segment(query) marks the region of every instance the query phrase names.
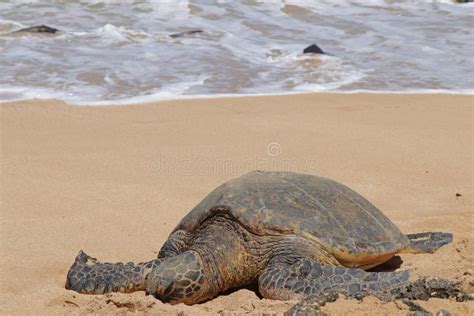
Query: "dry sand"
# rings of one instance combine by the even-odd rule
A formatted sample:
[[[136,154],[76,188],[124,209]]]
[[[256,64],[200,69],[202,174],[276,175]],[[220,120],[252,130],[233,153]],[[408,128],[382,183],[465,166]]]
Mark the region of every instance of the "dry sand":
[[[290,170],[326,176],[347,184],[373,202],[405,233],[429,230],[454,232],[454,242],[433,254],[416,255],[402,254],[402,268],[414,268],[414,276],[434,275],[458,279],[470,293],[474,289],[473,186],[473,97],[450,95],[307,94],[303,95],[174,101],[153,104],[113,107],[73,107],[56,101],[35,101],[1,105],[1,149],[2,175],[1,202],[0,313],[8,314],[123,313],[132,311],[156,314],[269,314],[285,312],[293,303],[260,299],[253,291],[242,289],[196,306],[166,305],[142,293],[84,296],[64,289],[66,273],[79,249],[106,261],[142,261],[154,258],[169,233],[183,216],[208,193],[219,184],[253,169]],[[408,309],[402,304],[384,304],[370,297],[362,303],[342,299],[325,307],[324,311],[334,314],[408,314]],[[474,303],[458,303],[448,300],[433,299],[420,304],[435,313],[442,307],[458,315],[474,314]]]

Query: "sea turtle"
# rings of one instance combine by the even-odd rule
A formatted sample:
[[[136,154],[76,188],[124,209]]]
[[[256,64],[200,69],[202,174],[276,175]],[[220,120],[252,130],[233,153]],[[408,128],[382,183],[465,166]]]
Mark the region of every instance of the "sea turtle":
[[[38,25],[36,26],[28,27],[20,29],[14,32],[15,33],[45,33],[54,34],[59,31],[58,29],[44,25]]]
[[[136,264],[110,263],[100,262],[80,251],[67,276],[66,288],[88,294],[100,294],[108,292],[129,292],[144,290],[164,302],[192,304],[208,300],[229,289],[257,282],[260,294],[266,298],[284,300],[306,297],[334,291],[356,297],[359,293],[389,291],[409,282],[409,271],[379,272],[367,272],[366,270],[385,262],[399,252],[430,253],[453,240],[450,233],[430,232],[405,235],[387,217],[365,198],[342,184],[326,178],[289,172],[272,172],[254,171],[222,184],[205,198],[181,220],[162,247],[156,260]]]

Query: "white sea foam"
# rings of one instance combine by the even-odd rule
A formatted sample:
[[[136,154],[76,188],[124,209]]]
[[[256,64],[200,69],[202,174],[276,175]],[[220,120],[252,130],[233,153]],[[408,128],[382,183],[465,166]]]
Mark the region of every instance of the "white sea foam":
[[[0,2],[0,101],[37,98],[55,98],[78,104],[119,104],[167,99],[218,96],[275,94],[318,91],[341,92],[366,91],[472,93],[474,66],[474,4],[455,4],[449,1],[413,0],[396,1],[382,0],[321,1],[299,0],[252,2],[221,1],[216,3],[197,1],[84,1],[77,2],[16,1]],[[21,28],[44,23],[60,29],[60,33],[50,36],[11,33]],[[301,50],[313,42],[330,55],[304,55]],[[204,31],[173,38],[168,35],[191,30]]]

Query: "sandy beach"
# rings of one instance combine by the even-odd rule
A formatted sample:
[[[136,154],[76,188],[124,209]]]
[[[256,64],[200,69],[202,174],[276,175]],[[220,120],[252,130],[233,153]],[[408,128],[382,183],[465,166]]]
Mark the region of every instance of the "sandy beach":
[[[402,269],[414,269],[413,277],[425,275],[446,277],[459,280],[466,291],[474,294],[474,194],[473,185],[474,163],[474,100],[472,96],[433,94],[320,94],[184,100],[126,106],[93,107],[68,105],[55,100],[6,103],[0,105],[2,179],[1,198],[0,314],[43,314],[122,313],[132,312],[174,315],[268,315],[281,314],[295,303],[261,299],[252,289],[240,289],[205,303],[192,306],[165,304],[143,293],[86,296],[64,289],[66,274],[80,248],[103,261],[144,261],[154,258],[171,231],[183,216],[214,188],[223,182],[255,169],[296,171],[332,178],[349,186],[373,202],[404,232],[445,231],[454,233],[454,241],[434,254],[402,254]],[[322,308],[328,314],[382,314],[407,315],[408,307],[400,303],[382,303],[373,297],[362,302],[341,299]],[[432,299],[419,304],[434,313],[444,308],[454,315],[474,314],[474,302],[460,303],[450,300]]]

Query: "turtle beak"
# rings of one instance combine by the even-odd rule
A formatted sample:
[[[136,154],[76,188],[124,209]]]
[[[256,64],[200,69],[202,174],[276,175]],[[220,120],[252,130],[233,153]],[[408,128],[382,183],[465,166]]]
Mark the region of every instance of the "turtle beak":
[[[151,276],[151,278],[147,277],[146,286],[146,294],[148,295],[152,295],[158,299],[163,302],[167,302],[167,297],[171,292],[173,290],[173,286],[174,282],[171,280],[163,278],[158,275],[156,276]],[[150,276],[151,272],[149,275]]]

